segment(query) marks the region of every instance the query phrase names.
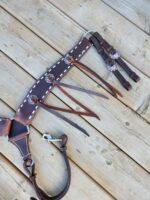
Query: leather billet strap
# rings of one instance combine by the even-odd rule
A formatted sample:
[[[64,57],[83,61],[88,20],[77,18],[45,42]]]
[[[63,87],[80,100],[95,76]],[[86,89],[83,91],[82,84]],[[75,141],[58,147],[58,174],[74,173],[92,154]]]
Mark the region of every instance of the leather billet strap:
[[[122,75],[117,68],[117,64],[120,66],[133,81],[137,82],[141,79],[140,78],[135,72],[130,69],[128,65],[124,62],[117,51],[105,40],[103,38],[98,32],[94,32],[90,38],[91,41],[97,50],[100,55],[101,55],[105,62],[109,70],[113,72],[113,73],[119,81],[123,87],[127,90],[130,90],[132,86],[131,85]]]

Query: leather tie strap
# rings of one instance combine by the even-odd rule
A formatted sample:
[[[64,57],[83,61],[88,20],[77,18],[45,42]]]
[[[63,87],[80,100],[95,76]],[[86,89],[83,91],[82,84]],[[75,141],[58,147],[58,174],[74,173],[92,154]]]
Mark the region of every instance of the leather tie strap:
[[[93,36],[90,38],[94,45],[95,45],[95,41],[93,41],[93,38],[97,39],[97,41],[98,41],[101,48],[103,48],[104,51],[108,54],[110,58],[114,60],[117,64],[119,64],[126,73],[133,81],[137,82],[141,79],[140,78],[135,72],[131,70],[127,64],[123,61],[119,54],[107,41],[103,39],[101,35],[97,32],[95,32],[91,35]],[[96,48],[97,50],[97,47]]]

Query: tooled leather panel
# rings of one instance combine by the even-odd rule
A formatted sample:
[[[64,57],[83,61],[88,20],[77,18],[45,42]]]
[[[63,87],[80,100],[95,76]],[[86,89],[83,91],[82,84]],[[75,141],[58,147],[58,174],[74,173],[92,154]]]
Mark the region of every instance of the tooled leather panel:
[[[14,117],[14,119],[25,125],[26,125],[30,124],[34,117],[38,109],[38,106],[33,105],[28,102],[28,97],[31,95],[36,95],[40,100],[44,101],[44,100],[52,89],[53,87],[54,86],[50,83],[48,83],[45,81],[45,77],[49,74],[53,74],[55,78],[55,80],[60,81],[65,74],[70,70],[72,66],[65,63],[64,58],[65,60],[65,56],[69,54],[71,57],[72,55],[75,60],[79,60],[87,51],[92,45],[88,39],[84,38],[80,41],[79,41],[77,45],[69,51],[66,55],[61,58],[49,69],[40,77],[32,87],[28,93],[23,101],[23,102],[19,107]]]
[[[10,131],[11,124],[11,120],[7,118],[0,118],[0,136],[8,136],[8,135]]]

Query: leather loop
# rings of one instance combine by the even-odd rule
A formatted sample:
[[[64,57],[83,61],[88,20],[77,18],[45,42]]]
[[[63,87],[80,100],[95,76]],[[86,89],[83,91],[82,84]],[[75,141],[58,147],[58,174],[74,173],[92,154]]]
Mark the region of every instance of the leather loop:
[[[36,179],[35,169],[35,165],[32,160],[31,158],[26,158],[28,159],[24,160],[24,165],[23,163],[24,168],[28,174],[31,182],[32,183],[35,190],[39,199],[42,200],[59,200],[63,198],[67,192],[69,188],[71,180],[71,172],[69,163],[66,152],[66,146],[68,139],[69,138],[65,135],[63,135],[59,138],[62,139],[60,149],[60,151],[63,157],[66,164],[68,177],[67,180],[66,184],[62,191],[57,195],[53,197],[48,196],[46,193],[41,190],[37,184]],[[36,200],[36,198],[32,197],[31,196],[31,200]]]

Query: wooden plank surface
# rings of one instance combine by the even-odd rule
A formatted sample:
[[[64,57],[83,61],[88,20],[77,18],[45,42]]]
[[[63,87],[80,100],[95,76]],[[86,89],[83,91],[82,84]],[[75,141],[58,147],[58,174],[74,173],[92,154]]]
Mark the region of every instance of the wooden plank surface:
[[[134,159],[149,171],[150,167],[149,157],[142,156],[148,154],[149,150],[149,125],[142,120],[137,116],[129,109],[103,90],[103,89],[97,87],[97,85],[78,70],[74,69],[65,77],[64,82],[84,87],[91,88],[92,90],[99,91],[109,96],[110,100],[108,101],[100,99],[96,97],[88,97],[88,102],[84,102],[88,95],[80,94],[79,92],[71,91],[72,95],[77,95],[79,100],[91,108],[98,113],[101,118],[102,116],[102,122],[91,118],[85,117],[85,119],[95,127],[116,144]],[[55,57],[56,59],[60,56],[45,44],[42,44],[40,40],[34,36],[34,34],[25,28],[21,25],[15,19],[8,15],[4,12],[4,16],[2,22],[4,28],[3,36],[1,41],[4,52],[17,62],[34,77],[37,78],[43,73],[47,66],[42,63],[53,63]],[[56,95],[70,106],[76,109],[76,105],[63,95],[56,89],[53,90]],[[8,27],[13,26],[13,31],[11,32],[6,30],[10,30],[4,25],[8,23]],[[36,64],[38,59],[38,70],[35,70]],[[140,146],[138,151],[133,146]],[[16,56],[14,49],[19,52]],[[12,45],[11,41],[17,41]],[[148,95],[146,89],[144,94]],[[139,100],[137,95],[135,101]],[[149,79],[143,77],[143,80],[146,79],[149,81]],[[147,80],[144,85],[148,85]],[[140,95],[143,94],[141,89]],[[106,125],[109,121],[109,126]],[[123,141],[128,141],[127,144]],[[12,38],[14,38],[10,40],[6,39]],[[9,37],[6,37],[8,33]],[[116,110],[116,106],[119,108]],[[40,53],[39,50],[39,45],[40,47]],[[32,69],[30,73],[30,68]],[[136,88],[134,93],[136,93]],[[94,53],[91,55],[91,58]],[[135,125],[135,121],[137,122]],[[81,122],[78,124],[82,124]],[[38,73],[38,75],[35,74]]]
[[[14,200],[25,200],[30,199],[31,194],[32,195],[35,196],[34,190],[29,182],[14,166],[0,153],[0,173],[1,177],[0,186],[0,199],[3,200],[12,200],[12,196]]]
[[[141,190],[145,193],[147,198],[149,199],[149,177],[147,173],[140,167],[135,163],[116,147],[112,144],[84,121],[75,116],[72,116],[72,120],[73,120],[80,124],[92,133],[90,138],[85,138],[85,136],[80,133],[72,128],[70,133],[70,127],[66,124],[42,110],[40,110],[33,123],[34,126],[42,132],[49,131],[58,135],[62,132],[66,133],[69,137],[68,150],[69,156],[72,159],[92,177],[101,185],[101,184],[114,196],[119,199],[126,199],[126,193],[128,193],[128,198],[132,199],[135,193],[136,195],[139,191],[139,199],[141,199]],[[1,70],[1,75],[6,78],[1,82],[1,88],[4,88],[4,93],[1,89],[3,100],[14,108],[19,102],[24,94],[18,94],[18,91],[25,91],[31,85],[34,80],[27,74],[25,72],[4,56],[1,56],[2,65]],[[65,106],[55,97],[51,94],[47,101],[54,105],[54,103],[63,107]],[[6,91],[4,86],[6,80],[12,80],[14,86]],[[32,148],[39,148],[36,140],[35,144],[31,145]],[[40,121],[44,118],[45,119],[41,124]],[[15,99],[13,97],[17,95]],[[124,191],[121,194],[120,191]],[[25,81],[26,84],[24,84],[24,79]],[[51,120],[51,123],[48,121]],[[44,147],[45,150],[45,144]]]
[[[65,16],[52,6],[46,2],[39,2],[36,4],[31,1],[28,7],[27,5],[27,1],[25,6],[21,6],[24,3],[20,4],[21,8],[18,8],[19,10],[22,9],[20,15],[15,16],[17,17],[34,31],[38,34],[51,45],[61,53],[65,53],[68,49],[72,47],[73,45],[83,33],[82,28],[73,22]],[[145,84],[140,82],[136,84],[131,81],[133,86],[133,90],[129,92],[124,91],[113,75],[107,79],[111,82],[119,89],[122,90],[124,97],[122,100],[126,104],[130,106],[132,103],[132,108],[140,114],[150,121],[149,94],[149,89],[148,79],[139,72],[133,67],[134,70],[140,75],[143,83],[143,79],[146,80]],[[83,60],[87,60],[86,64],[105,77],[107,76],[107,71],[102,61],[100,61],[100,57],[96,54],[94,49],[91,55],[87,54]],[[121,49],[129,49],[127,54],[129,58],[131,54],[130,45],[121,46]],[[30,60],[33,61],[33,55],[31,51],[30,56],[26,57],[27,64],[30,64]],[[124,42],[123,36],[119,35],[122,39],[121,44],[118,40],[119,36],[116,38],[115,47],[117,47],[116,41],[118,41],[120,45]],[[146,59],[145,59],[141,66],[140,71],[144,72],[145,63]],[[142,61],[141,56],[134,57],[134,61],[138,59],[138,63]],[[140,49],[147,50],[149,54],[149,45],[146,47],[139,47]],[[138,29],[137,33],[134,31],[136,35],[142,36],[141,31],[140,33]],[[35,56],[38,54],[41,58],[41,52],[38,47],[38,51]],[[34,7],[35,14],[30,11],[31,7]],[[47,22],[48,18],[48,24],[46,29],[42,28]],[[35,72],[35,67],[40,65],[36,63],[32,68]],[[32,16],[27,16],[26,14],[27,10]],[[73,6],[78,10],[78,7],[76,7],[76,3],[74,2]],[[11,11],[15,14],[15,6]],[[64,27],[62,30],[61,25],[64,21]],[[11,50],[11,46],[8,48],[4,46],[5,49]],[[149,72],[149,65],[148,63],[147,76]],[[67,6],[64,1],[63,6],[64,4],[65,10]],[[135,41],[136,45],[140,45],[138,41]],[[46,16],[40,19],[39,15]],[[134,43],[131,48],[136,48]],[[57,22],[53,25],[53,19]],[[12,3],[7,6],[13,7]],[[70,3],[68,13],[71,8]],[[125,29],[130,29],[130,26],[128,27]],[[58,32],[57,34],[55,33],[56,29]],[[47,56],[47,55],[44,50],[45,55],[43,56]],[[34,5],[30,6],[32,2]],[[59,27],[57,29],[54,25]],[[87,5],[87,8],[91,7]],[[123,21],[122,24],[126,24]],[[115,35],[118,35],[116,31]],[[54,60],[50,62],[54,63]],[[40,9],[40,14],[38,13]],[[43,18],[46,20],[44,22]],[[102,33],[104,31],[99,31]],[[127,79],[129,77],[125,76]],[[82,22],[82,19],[79,21]],[[110,37],[113,38],[113,35]],[[77,16],[73,16],[74,18]],[[86,59],[88,56],[88,60]],[[97,28],[99,27],[94,27]],[[37,71],[38,73],[38,68]],[[130,40],[129,43],[130,44]]]
[[[140,30],[124,18],[107,6],[102,2],[98,0],[93,0],[93,4],[89,1],[80,0],[80,1],[73,0],[69,3],[71,1],[64,0],[60,0],[52,1],[51,1],[75,20],[87,29],[95,29],[101,33],[104,37],[106,39],[120,51],[124,58],[129,61],[135,66],[149,76],[150,76],[149,61],[150,63],[150,54],[149,50],[150,44],[150,40],[149,36]],[[42,31],[42,38],[48,42],[51,40],[53,41],[57,35],[57,41],[55,46],[60,51],[66,52],[79,37],[79,33],[81,34],[83,29],[80,27],[78,35],[76,32],[77,24],[71,22],[75,25],[72,28],[70,20],[54,7],[48,4],[46,0],[41,1],[27,0],[26,1],[20,0],[18,4],[17,0],[1,0],[1,5],[5,8],[24,23],[32,30],[40,34]]]
[[[113,76],[108,74],[102,61],[93,48],[83,57],[82,61],[99,73],[123,92],[124,97],[117,99],[113,97],[103,88],[97,87],[97,83],[88,77],[78,69],[73,68],[63,80],[64,82],[101,92],[109,97],[108,101],[77,92],[68,90],[72,95],[77,97],[80,101],[98,113],[102,120],[100,121],[86,117],[83,118],[66,114],[66,115],[89,131],[91,137],[87,138],[74,128],[70,130],[70,126],[48,113],[40,109],[34,121],[31,130],[30,141],[31,151],[37,166],[38,180],[39,184],[43,188],[50,194],[54,194],[62,188],[65,180],[65,167],[61,157],[56,147],[41,140],[41,134],[46,131],[50,131],[54,135],[58,136],[63,132],[69,136],[68,151],[72,169],[72,183],[68,195],[63,199],[78,199],[85,200],[89,199],[124,200],[150,200],[150,159],[149,155],[150,147],[150,105],[150,84],[149,55],[150,39],[147,34],[141,30],[140,23],[135,26],[125,18],[121,16],[118,12],[125,16],[116,6],[116,12],[101,1],[95,0],[91,3],[90,1],[72,1],[34,0],[21,1],[11,0],[1,0],[0,3],[4,9],[0,9],[0,46],[3,53],[0,53],[0,72],[1,76],[0,83],[1,98],[0,105],[1,115],[6,116],[13,116],[12,109],[16,110],[25,94],[37,78],[64,53],[71,48],[83,33],[85,29],[95,28],[122,53],[124,58],[130,63],[131,68],[139,74],[141,78],[140,83],[135,84],[131,92],[126,92],[121,88],[116,80]],[[28,184],[27,177],[22,166],[21,158],[17,149],[4,138],[0,140],[0,151],[5,157],[9,159],[9,163],[2,155],[2,161],[0,164],[0,169],[3,183],[9,177],[10,183],[16,182],[14,189],[12,187],[5,198],[10,199],[14,198],[29,199],[34,193],[29,184],[26,192],[23,188]],[[81,109],[63,95],[55,88],[45,102],[62,107],[70,107],[76,110]],[[4,167],[13,169],[12,163],[15,163],[16,170],[11,177],[7,170],[4,170]],[[6,187],[1,182],[2,186],[0,193],[3,198],[6,191]],[[136,17],[132,20],[133,15],[129,15],[129,21],[137,21]],[[13,197],[13,191],[18,191],[17,195]],[[44,160],[45,165],[41,165],[41,160]],[[48,177],[49,170],[53,171]],[[88,102],[84,101],[88,96]],[[146,2],[142,4],[146,7]],[[22,182],[25,183],[20,187]],[[41,124],[41,119],[44,119]],[[136,7],[137,10],[141,8]]]
[[[146,0],[131,0],[133,1],[127,0],[103,0],[103,2],[104,2],[118,12],[122,15],[124,16],[135,24],[140,28],[150,35],[150,2]]]
[[[65,183],[66,177],[64,161],[55,146],[49,144],[41,138],[40,134],[33,128],[31,128],[30,141],[30,147],[33,158],[36,164],[36,168],[37,178],[39,184],[48,194],[54,195],[60,191]],[[113,198],[107,193],[82,171],[72,162],[70,161],[72,172],[72,183],[69,191],[64,199],[69,200],[79,199],[81,200],[94,199],[99,200],[99,198],[106,200],[113,200]],[[17,148],[6,140],[8,139],[3,137],[0,141],[0,152],[8,158],[22,173],[26,175],[22,165],[21,157],[19,152]],[[14,113],[4,103],[0,102],[1,115],[5,116]],[[28,195],[35,195],[32,189]],[[19,185],[24,182],[21,180],[17,180]],[[3,181],[3,187],[7,188],[7,184],[6,186]],[[11,192],[9,195],[14,198],[14,194],[13,196]],[[15,192],[15,185],[14,190]]]

